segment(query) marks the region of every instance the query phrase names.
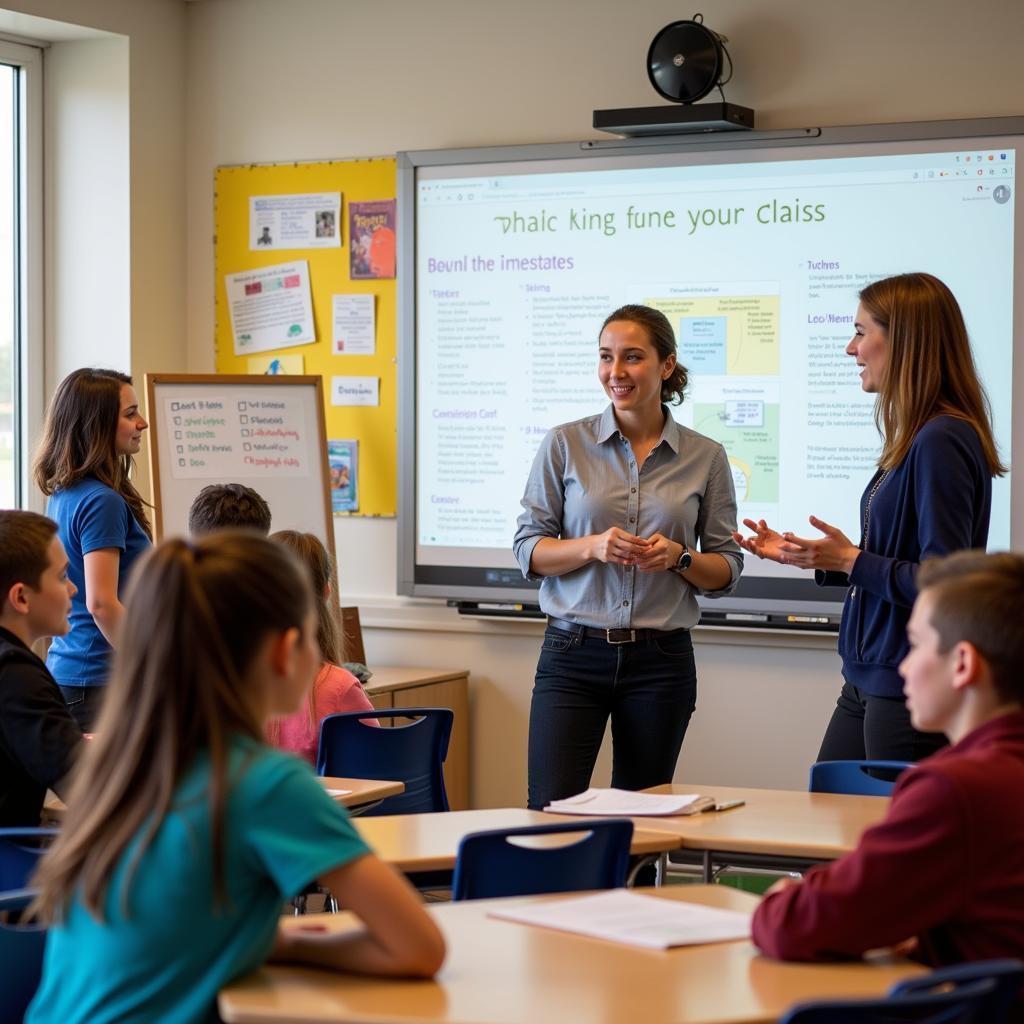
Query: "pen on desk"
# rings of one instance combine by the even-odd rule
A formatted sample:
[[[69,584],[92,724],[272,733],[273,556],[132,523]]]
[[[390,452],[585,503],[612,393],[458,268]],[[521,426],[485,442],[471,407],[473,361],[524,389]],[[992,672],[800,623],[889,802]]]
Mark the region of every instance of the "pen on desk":
[[[724,811],[740,807],[745,805],[745,801],[740,799],[717,802],[705,808],[705,813],[710,812],[715,812]]]

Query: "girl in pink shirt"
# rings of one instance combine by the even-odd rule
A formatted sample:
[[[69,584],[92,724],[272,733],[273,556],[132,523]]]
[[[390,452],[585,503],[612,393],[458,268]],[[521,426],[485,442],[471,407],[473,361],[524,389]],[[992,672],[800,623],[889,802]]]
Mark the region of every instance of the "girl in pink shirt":
[[[323,663],[311,689],[305,706],[290,716],[271,720],[267,727],[267,739],[275,747],[293,752],[315,766],[321,719],[330,714],[357,711],[372,711],[373,707],[357,678],[338,664],[342,659],[340,630],[330,599],[334,574],[331,556],[319,539],[314,534],[285,530],[272,534],[271,539],[292,550],[309,569],[317,597],[318,639]]]

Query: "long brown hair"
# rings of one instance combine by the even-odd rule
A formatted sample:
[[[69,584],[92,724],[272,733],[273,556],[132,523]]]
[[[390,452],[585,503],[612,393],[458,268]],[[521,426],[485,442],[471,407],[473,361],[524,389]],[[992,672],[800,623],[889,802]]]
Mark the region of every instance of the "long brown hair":
[[[271,535],[271,539],[292,551],[309,570],[318,620],[317,638],[323,661],[332,665],[339,665],[343,657],[342,635],[338,625],[331,594],[336,593],[334,565],[330,553],[315,534],[283,529]],[[323,675],[322,669],[308,693],[308,712],[311,726],[316,729],[316,689]],[[271,720],[267,726],[267,735],[271,742],[277,743],[280,733],[280,720]]]
[[[38,488],[47,495],[74,485],[86,476],[94,477],[120,494],[145,533],[152,539],[152,531],[145,509],[145,502],[129,479],[134,464],[131,455],[117,455],[115,441],[120,415],[121,385],[132,384],[132,377],[118,371],[104,369],[82,368],[72,372],[59,385],[48,408],[42,439],[35,454],[33,472]]]
[[[58,920],[75,891],[93,916],[102,921],[108,888],[125,850],[139,836],[120,894],[124,908],[134,872],[172,805],[176,788],[201,751],[210,753],[209,801],[215,886],[219,898],[224,894],[224,836],[231,738],[234,734],[262,740],[262,727],[245,686],[252,661],[266,636],[304,626],[312,601],[307,573],[283,547],[250,532],[224,531],[193,542],[170,538],[143,556],[132,571],[121,635],[94,740],[87,746],[68,797],[68,808],[61,833],[40,865],[33,882],[40,890],[35,908],[44,920]]]
[[[878,466],[891,471],[904,460],[918,431],[932,418],[947,414],[970,423],[977,433],[990,474],[1001,477],[1007,470],[1000,460],[991,425],[991,407],[978,376],[960,307],[948,287],[936,277],[925,273],[908,273],[873,282],[859,294],[864,309],[887,333],[889,352],[883,381],[875,404],[875,421],[884,443]]]

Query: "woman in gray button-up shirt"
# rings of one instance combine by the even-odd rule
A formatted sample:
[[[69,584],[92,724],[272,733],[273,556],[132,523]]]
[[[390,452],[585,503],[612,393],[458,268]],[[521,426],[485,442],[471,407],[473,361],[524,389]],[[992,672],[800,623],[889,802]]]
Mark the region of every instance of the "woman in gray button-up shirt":
[[[525,577],[541,580],[540,603],[548,618],[531,704],[529,752],[529,806],[537,808],[587,788],[609,715],[613,724],[613,787],[638,789],[670,781],[696,697],[696,677],[689,629],[700,619],[695,593],[719,597],[733,590],[742,568],[742,553],[732,536],[736,526],[736,503],[730,468],[722,445],[676,423],[664,402],[682,400],[687,372],[677,361],[675,339],[667,317],[650,307],[628,305],[607,318],[599,338],[599,378],[612,403],[600,414],[554,428],[542,441],[530,473],[513,547]]]

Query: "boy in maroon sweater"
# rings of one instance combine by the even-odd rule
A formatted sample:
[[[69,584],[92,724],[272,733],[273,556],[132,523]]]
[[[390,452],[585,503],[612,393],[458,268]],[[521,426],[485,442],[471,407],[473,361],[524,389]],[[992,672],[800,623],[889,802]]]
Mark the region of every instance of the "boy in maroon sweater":
[[[919,730],[945,732],[952,745],[904,772],[897,782],[885,821],[865,832],[856,851],[831,864],[812,868],[800,882],[785,880],[769,891],[753,918],[753,940],[764,953],[783,959],[803,960],[859,956],[870,949],[908,943],[914,956],[934,966],[972,960],[1024,956],[1024,627],[1024,556],[963,552],[923,564],[918,577],[919,593],[907,630],[911,649],[899,668],[913,724]]]

